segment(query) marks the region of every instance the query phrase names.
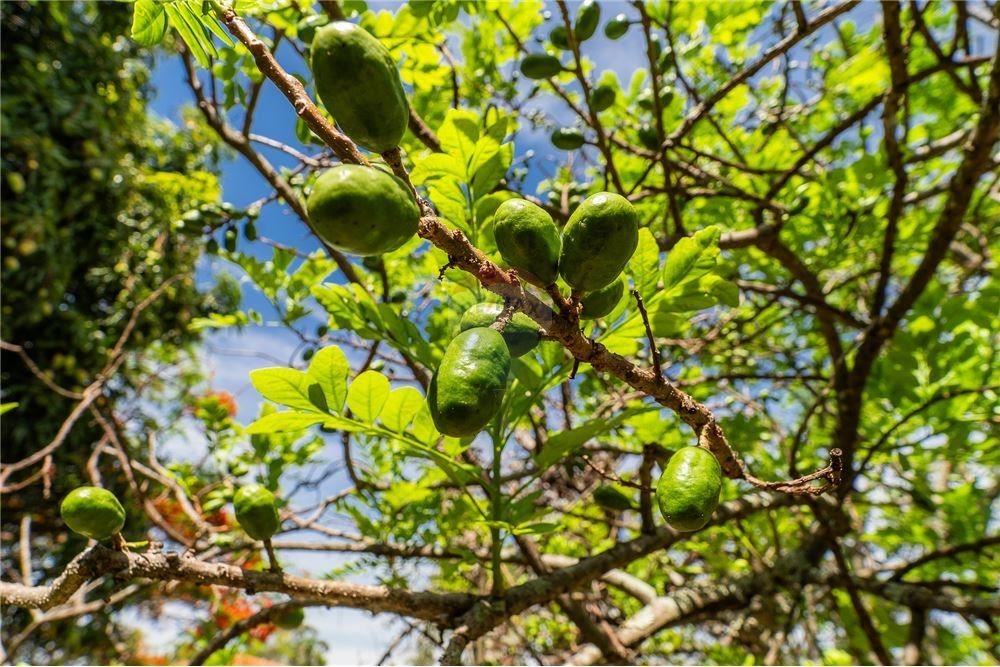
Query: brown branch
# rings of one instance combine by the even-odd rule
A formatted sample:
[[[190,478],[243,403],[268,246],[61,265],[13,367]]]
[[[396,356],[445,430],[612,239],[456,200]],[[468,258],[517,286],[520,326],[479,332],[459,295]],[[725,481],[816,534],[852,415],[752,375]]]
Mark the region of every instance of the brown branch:
[[[470,608],[478,600],[475,596],[456,593],[438,593],[402,590],[385,587],[324,580],[316,580],[273,572],[246,570],[230,565],[211,563],[172,552],[162,553],[151,551],[140,553],[119,552],[97,545],[78,555],[51,585],[33,587],[0,581],[0,602],[18,607],[48,609],[65,602],[87,581],[108,575],[167,582],[177,581],[203,585],[213,585],[245,590],[251,593],[266,591],[283,593],[333,606],[354,608],[377,613],[394,613],[446,625],[452,617]]]
[[[668,548],[688,537],[692,533],[680,533],[666,526],[658,529],[655,534],[641,536],[631,541],[618,544],[603,552],[582,560],[575,564],[511,588],[507,592],[502,601],[482,599],[456,620],[456,628],[441,659],[442,664],[459,664],[463,653],[468,644],[482,636],[504,620],[533,606],[551,601],[559,594],[574,590],[605,573],[656,551]],[[748,496],[719,507],[711,522],[703,530],[748,516],[757,512],[805,502],[797,496],[784,495],[779,497]]]
[[[925,252],[917,268],[883,316],[874,321],[865,333],[859,346],[846,390],[839,393],[836,444],[845,452],[845,466],[851,471],[857,440],[863,390],[875,361],[884,344],[891,339],[900,323],[932,280],[963,222],[978,181],[991,167],[993,150],[1000,135],[1000,42],[998,42],[992,61],[988,92],[983,101],[978,122],[965,148],[963,157],[948,184],[947,198],[928,241]],[[852,485],[846,484],[841,490],[843,494]]]
[[[838,17],[854,8],[861,0],[849,0],[839,5],[836,5],[819,13],[804,30],[800,29],[779,42],[769,49],[756,61],[733,76],[708,97],[691,110],[666,140],[664,145],[669,147],[681,140],[693,127],[703,117],[734,89],[758,72],[770,62],[786,53],[801,41]]]
[[[577,627],[583,639],[599,647],[603,654],[613,658],[619,664],[631,664],[634,660],[631,652],[626,649],[612,630],[597,623],[580,603],[572,598],[569,594],[564,593],[556,597],[558,603]],[[515,539],[525,557],[526,562],[536,575],[543,576],[550,573],[550,569],[540,554],[536,545],[529,537],[515,535]]]

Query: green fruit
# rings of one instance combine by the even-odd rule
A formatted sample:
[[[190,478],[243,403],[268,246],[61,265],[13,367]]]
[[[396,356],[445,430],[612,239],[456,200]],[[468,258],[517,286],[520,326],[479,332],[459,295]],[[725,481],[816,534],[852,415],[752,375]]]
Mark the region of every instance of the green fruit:
[[[261,485],[252,484],[241,488],[235,493],[233,501],[236,518],[239,524],[248,535],[255,540],[267,540],[276,533],[280,526],[280,522],[276,499],[270,491]]]
[[[638,216],[633,206],[621,195],[602,191],[589,197],[574,211],[563,231],[563,243],[560,261],[560,271],[565,281],[578,293],[592,292],[609,285],[617,278],[637,247],[638,239]]]
[[[519,357],[529,352],[537,346],[541,338],[541,331],[536,323],[523,313],[515,312],[513,316],[501,334],[508,347],[511,357]],[[464,331],[479,327],[490,327],[496,320],[502,310],[502,305],[493,303],[478,303],[464,313],[460,321],[460,330]]]
[[[653,101],[653,92],[651,88],[646,88],[636,97],[636,102],[639,107],[645,110],[651,110],[654,108]],[[669,106],[674,96],[674,92],[672,88],[665,86],[660,91],[659,96],[661,109]]]
[[[553,46],[561,50],[570,50],[571,48],[568,40],[566,27],[562,26],[557,26],[550,31],[549,39]]]
[[[81,486],[70,492],[63,500],[60,506],[60,515],[68,527],[75,532],[95,540],[106,540],[119,533],[124,525],[125,519],[125,511],[115,495],[103,488],[91,486]]]
[[[614,87],[605,83],[593,89],[591,93],[591,106],[595,112],[600,112],[609,108],[614,104],[616,97],[616,91]]]
[[[581,147],[585,142],[583,132],[577,128],[559,128],[552,133],[550,138],[553,145],[562,150],[575,150]]]
[[[499,410],[503,397],[511,362],[509,349],[499,333],[490,328],[478,327],[463,331],[451,341],[431,382],[427,396],[431,416],[436,427],[443,434],[456,437],[472,436],[482,430]]]
[[[358,255],[374,255],[394,251],[416,234],[420,212],[410,192],[399,178],[378,169],[350,164],[342,164],[329,169],[319,176],[307,201],[309,217],[318,234],[326,243],[346,253]]]
[[[604,32],[607,37],[612,40],[617,40],[626,34],[629,28],[630,23],[627,17],[624,13],[620,13],[608,21],[604,28]]]
[[[625,283],[624,278],[620,278],[605,287],[585,295],[581,298],[582,307],[580,315],[580,319],[598,319],[611,313],[620,301],[625,291]]]
[[[723,479],[721,468],[714,455],[706,449],[695,446],[687,446],[672,455],[656,487],[656,498],[662,514],[668,523],[678,531],[696,531],[706,526],[718,504]]]
[[[658,151],[660,147],[658,135],[656,128],[648,124],[643,124],[638,131],[638,137],[639,141],[643,147],[651,151]]]
[[[595,489],[593,495],[595,502],[603,508],[616,511],[623,511],[633,509],[634,505],[632,499],[615,487],[607,485],[602,485]]]
[[[584,0],[579,7],[574,24],[574,34],[579,43],[588,39],[594,34],[599,24],[600,14],[600,6],[593,0]]]
[[[300,607],[293,607],[286,610],[273,619],[273,624],[280,628],[290,630],[299,628],[303,624],[305,617],[304,610]]]
[[[530,79],[546,79],[558,75],[563,69],[561,64],[558,58],[552,55],[544,53],[533,53],[525,56],[520,65],[520,70],[523,75]]]
[[[378,40],[360,26],[344,21],[337,21],[317,29],[312,43],[310,61],[318,95],[344,132],[359,145],[371,151],[381,153],[396,147],[407,128],[409,117],[409,108],[396,64],[389,52]]]
[[[543,285],[549,285],[557,281],[561,241],[559,231],[549,214],[537,205],[522,199],[510,199],[503,202],[497,209],[494,216],[494,234],[498,250],[506,263],[520,273],[532,277]]]

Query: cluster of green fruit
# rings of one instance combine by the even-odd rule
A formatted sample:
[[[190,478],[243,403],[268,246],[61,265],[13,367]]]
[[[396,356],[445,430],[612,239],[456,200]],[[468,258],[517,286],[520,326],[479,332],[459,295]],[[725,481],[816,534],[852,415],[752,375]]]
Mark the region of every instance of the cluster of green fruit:
[[[580,317],[600,318],[612,311],[625,292],[621,273],[638,244],[638,220],[636,210],[625,198],[613,193],[602,192],[589,197],[574,212],[561,234],[549,214],[536,205],[522,199],[509,199],[499,206],[493,219],[497,248],[505,262],[522,276],[543,287],[553,286],[561,275],[581,304]],[[512,358],[530,351],[541,339],[541,331],[528,317],[514,315],[500,333],[490,327],[501,312],[498,305],[479,304],[463,316],[460,333],[448,346],[429,388],[427,400],[434,423],[441,433],[456,437],[472,436],[482,430],[496,414],[501,406]]]
[[[560,275],[572,289],[582,319],[597,319],[610,313],[624,296],[625,286],[621,273],[638,245],[638,222],[635,208],[621,195],[603,192],[588,197],[574,212],[561,234],[546,211],[523,199],[506,200],[495,213],[495,236],[499,252],[506,263],[532,282],[545,288],[555,284]],[[344,132],[363,148],[382,154],[397,147],[408,125],[409,109],[397,68],[387,49],[365,30],[349,22],[337,21],[310,31],[311,63],[318,95]],[[432,417],[440,433],[456,437],[474,436],[489,423],[501,406],[512,358],[529,352],[541,339],[541,329],[526,316],[517,312],[500,332],[491,327],[502,312],[498,304],[479,304],[462,316],[461,332],[449,345],[432,380],[427,397]],[[349,254],[369,256],[395,251],[414,236],[421,212],[408,186],[395,176],[378,168],[344,164],[320,174],[307,201],[310,219],[320,237],[331,246]],[[714,457],[703,448],[686,448],[672,458],[657,485],[657,499],[666,520],[678,530],[695,530],[706,524],[718,501],[722,474]],[[259,487],[238,492],[237,519],[251,537],[267,540],[278,528],[277,510],[270,492]],[[561,26],[553,29],[549,39],[557,49],[568,50],[592,37],[600,22],[600,6],[592,0],[581,3],[571,29]],[[558,56],[536,52],[523,58],[520,69],[527,79],[547,79],[564,71]],[[580,129],[562,128],[551,135],[554,146],[566,150],[579,149],[586,141]],[[597,113],[614,105],[616,90],[603,84],[590,91],[590,107]],[[621,13],[606,23],[604,33],[611,40],[624,36],[631,22]],[[669,90],[661,91],[660,105],[669,103]],[[655,145],[656,137],[647,137],[649,145]]]
[[[408,126],[409,107],[395,62],[386,48],[366,30],[350,22],[336,21],[319,28],[312,36],[310,61],[318,95],[343,131],[358,145],[373,152],[384,153],[397,147]],[[379,168],[341,163],[319,176],[306,203],[310,220],[318,235],[329,245],[348,254],[366,256],[378,255],[396,250],[416,234],[421,212],[409,188],[398,177]]]
[[[60,505],[60,516],[71,530],[86,537],[100,541],[109,539],[119,534],[124,525],[126,516],[124,508],[113,493],[103,488],[92,486],[81,486],[67,494]],[[267,540],[276,533],[280,526],[277,501],[273,494],[263,486],[252,484],[240,488],[235,494],[233,501],[237,522],[250,537],[256,540]]]

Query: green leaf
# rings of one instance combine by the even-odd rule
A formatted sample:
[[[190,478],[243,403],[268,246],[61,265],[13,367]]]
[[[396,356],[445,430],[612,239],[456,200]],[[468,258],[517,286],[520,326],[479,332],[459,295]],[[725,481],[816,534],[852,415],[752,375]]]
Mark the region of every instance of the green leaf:
[[[512,532],[514,535],[528,535],[549,533],[557,530],[561,525],[557,523],[545,522],[539,522],[515,527]]]
[[[682,238],[668,254],[663,270],[662,277],[664,290],[668,291],[686,281],[698,278],[711,270],[714,266],[719,252],[718,243],[722,231],[716,226],[711,226],[697,232],[691,237]]]
[[[566,455],[577,449],[592,438],[615,428],[631,416],[657,408],[646,406],[628,408],[610,419],[599,418],[588,421],[583,425],[570,430],[559,432],[549,437],[541,451],[535,458],[536,465],[540,472],[546,470]]]
[[[418,390],[412,387],[402,387],[392,391],[386,400],[380,415],[380,420],[385,427],[393,431],[400,433],[406,429],[424,404],[424,397]]]
[[[162,5],[153,0],[138,0],[134,7],[133,20],[130,33],[132,39],[142,46],[151,47],[160,43],[164,37],[168,28],[167,15]]]
[[[350,367],[347,358],[341,349],[336,346],[328,346],[316,352],[311,361],[306,376],[308,397],[312,400],[313,404],[327,412],[340,412],[343,408],[348,392],[347,379],[350,372]]]
[[[19,406],[19,402],[9,402],[0,404],[0,415],[5,414],[10,411],[17,408]]]
[[[388,379],[377,371],[367,370],[359,375],[350,385],[347,396],[347,403],[351,411],[361,422],[372,424],[381,412],[390,394],[390,384]]]
[[[250,376],[253,385],[263,397],[276,403],[284,406],[312,412],[319,412],[318,408],[310,399],[308,388],[309,384],[305,373],[295,369],[284,367],[271,367],[251,371]]]
[[[466,181],[470,180],[467,175],[470,163],[479,135],[479,117],[474,111],[459,109],[449,109],[443,122],[438,131],[438,137],[444,152],[454,157],[461,165],[466,174]]]
[[[211,59],[218,56],[218,52],[211,38],[211,34],[202,22],[199,12],[195,7],[200,7],[200,3],[190,0],[183,0],[163,5],[170,21],[170,25],[175,28],[201,67],[208,69],[211,64]]]
[[[648,228],[640,228],[637,248],[629,263],[629,270],[632,276],[635,287],[645,301],[655,294],[657,288],[660,253],[656,239]]]
[[[263,434],[300,431],[324,421],[326,417],[320,414],[291,411],[285,411],[267,415],[256,420],[245,429],[247,434]]]

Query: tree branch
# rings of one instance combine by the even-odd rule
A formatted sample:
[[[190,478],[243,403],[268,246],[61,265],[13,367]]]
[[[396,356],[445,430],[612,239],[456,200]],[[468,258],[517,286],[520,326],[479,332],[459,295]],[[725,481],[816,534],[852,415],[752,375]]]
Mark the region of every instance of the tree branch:
[[[28,586],[0,581],[0,603],[27,608],[49,609],[68,600],[87,581],[111,574],[119,578],[185,582],[202,585],[213,585],[245,590],[251,593],[265,591],[277,592],[334,606],[354,608],[377,613],[395,613],[448,626],[452,618],[472,607],[478,598],[471,595],[452,593],[415,592],[384,587],[305,578],[275,572],[246,570],[230,565],[210,563],[172,552],[162,553],[150,550],[142,553],[120,552],[97,545],[78,555],[49,586]]]

